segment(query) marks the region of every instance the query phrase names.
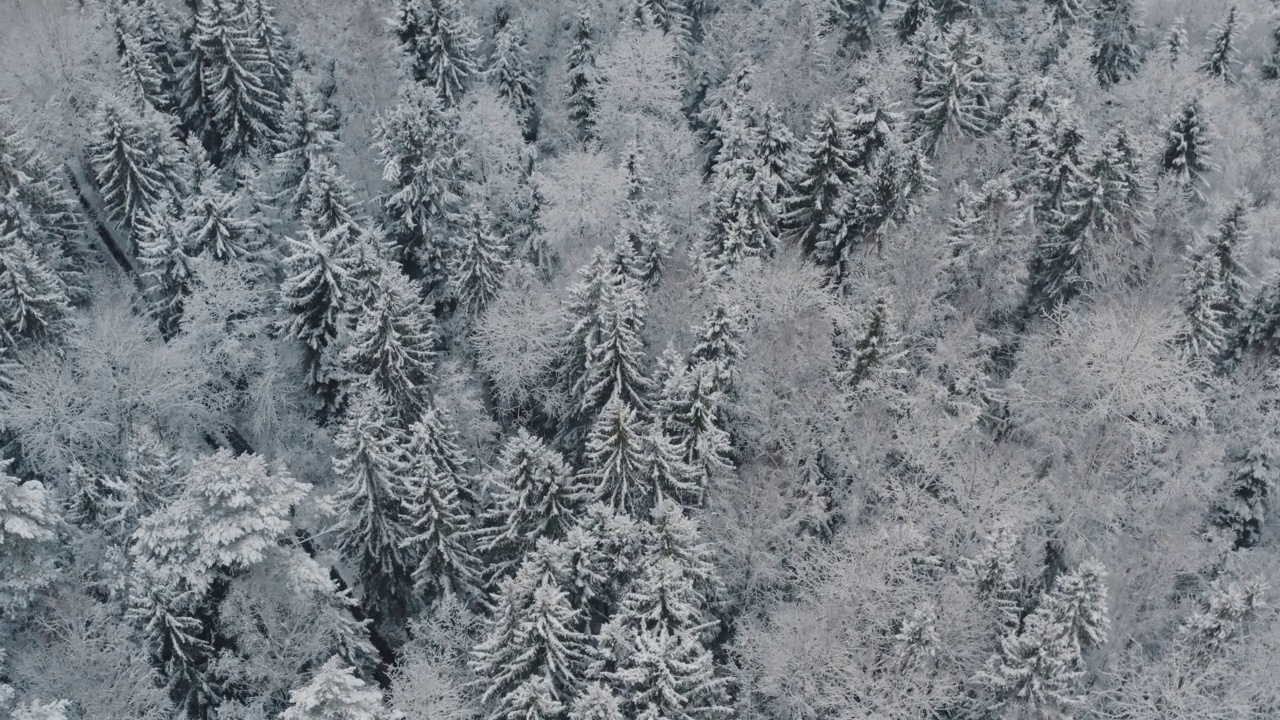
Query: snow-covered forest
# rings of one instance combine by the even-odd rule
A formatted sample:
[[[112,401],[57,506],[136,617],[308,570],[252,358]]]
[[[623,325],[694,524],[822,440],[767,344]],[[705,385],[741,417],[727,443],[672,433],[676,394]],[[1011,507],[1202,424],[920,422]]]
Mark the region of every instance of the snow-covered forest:
[[[1242,720],[1280,717],[1280,522],[1270,517],[1280,466],[1280,4],[1260,0],[0,0],[0,717],[18,720]]]

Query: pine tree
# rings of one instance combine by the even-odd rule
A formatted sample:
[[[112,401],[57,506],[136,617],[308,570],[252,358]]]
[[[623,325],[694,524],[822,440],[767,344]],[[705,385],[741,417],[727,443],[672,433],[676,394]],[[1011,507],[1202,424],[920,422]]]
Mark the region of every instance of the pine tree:
[[[1235,79],[1236,51],[1236,38],[1238,19],[1237,7],[1232,4],[1225,19],[1214,27],[1211,33],[1212,47],[1199,69],[1212,78],[1219,79],[1228,84],[1233,83]]]
[[[813,122],[809,135],[801,146],[797,160],[798,165],[791,178],[795,193],[788,201],[789,211],[783,219],[786,225],[799,231],[802,248],[811,253],[821,236],[842,188],[853,180],[855,160],[850,146],[852,120],[844,108],[834,104],[827,104],[821,109]]]
[[[1204,249],[1191,258],[1184,286],[1183,310],[1186,316],[1186,330],[1179,336],[1189,356],[1213,360],[1221,353],[1226,335],[1222,320],[1220,307],[1224,304],[1225,295],[1221,275],[1221,265],[1215,253]]]
[[[397,12],[394,20],[396,33],[402,49],[408,56],[413,79],[430,87],[445,105],[451,106],[456,104],[470,81],[478,72],[475,55],[479,42],[472,20],[464,16],[457,0],[397,0]]]
[[[336,441],[339,454],[334,460],[334,471],[340,482],[340,489],[335,498],[342,510],[332,530],[338,537],[338,548],[354,567],[366,599],[387,618],[404,617],[405,609],[411,605],[406,586],[416,565],[415,558],[404,546],[413,535],[408,507],[413,498],[405,479],[409,471],[400,435],[393,425],[392,411],[378,389],[366,386],[350,405]]]
[[[365,682],[356,676],[352,667],[347,666],[336,656],[326,661],[306,685],[290,693],[290,705],[280,716],[282,720],[380,720],[390,716],[383,706],[381,693],[376,687],[368,687]]]
[[[186,229],[180,219],[176,217],[177,209],[169,206],[171,201],[162,197],[156,208],[137,222],[135,242],[138,247],[138,261],[141,266],[141,277],[151,304],[151,313],[156,319],[165,338],[173,338],[179,329],[185,298],[190,294],[192,281],[191,250],[187,245]]]
[[[277,200],[290,208],[294,217],[300,218],[310,204],[315,182],[315,158],[322,156],[331,160],[338,146],[338,140],[334,129],[337,125],[336,114],[326,106],[317,93],[296,83],[292,88],[289,101],[284,114],[277,152],[274,159],[273,180],[278,191]]]
[[[871,45],[879,24],[883,5],[879,0],[828,0],[828,22],[841,33],[841,47],[853,57],[861,56]]]
[[[601,302],[598,341],[593,344],[586,368],[585,391],[580,400],[582,413],[589,417],[605,405],[611,397],[616,396],[641,413],[648,408],[647,394],[651,384],[643,369],[643,342],[641,338],[647,305],[638,288],[630,280],[608,286]]]
[[[1243,198],[1237,198],[1230,207],[1226,215],[1220,220],[1217,232],[1210,242],[1211,250],[1216,257],[1221,285],[1221,303],[1215,308],[1220,315],[1222,327],[1229,333],[1235,330],[1245,313],[1245,294],[1248,290],[1247,283],[1248,270],[1241,263],[1239,258],[1244,246],[1249,242],[1249,229],[1246,217],[1249,202]]]
[[[1235,449],[1228,457],[1229,479],[1227,484],[1229,497],[1215,508],[1215,520],[1219,526],[1229,528],[1235,535],[1235,547],[1240,548],[1258,547],[1263,538],[1263,529],[1272,498],[1280,485],[1280,449],[1274,436],[1267,434],[1242,448]]]
[[[729,119],[720,129],[722,146],[712,169],[711,188],[713,203],[713,216],[706,252],[715,270],[719,273],[738,266],[746,256],[768,256],[773,254],[779,243],[780,228],[779,187],[758,153],[763,143],[762,133],[756,128]]]
[[[703,361],[686,370],[682,361],[663,381],[659,397],[657,417],[662,418],[662,425],[679,449],[682,461],[701,474],[701,484],[705,486],[713,476],[732,467],[733,450],[729,434],[725,429],[725,403],[721,375],[714,363]]]
[[[0,230],[0,345],[13,346],[20,340],[34,340],[57,336],[70,307],[66,284],[52,271],[32,249],[17,228],[6,231]]]
[[[1184,21],[1182,17],[1177,17],[1171,24],[1170,30],[1165,39],[1164,44],[1169,54],[1170,58],[1171,64],[1176,63],[1180,58],[1188,43],[1187,34],[1184,25]]]
[[[907,43],[923,28],[927,28],[933,21],[935,13],[933,0],[890,0],[891,9],[888,13],[890,19],[888,23],[896,36],[901,43]]]
[[[566,420],[583,419],[582,411],[592,383],[589,376],[596,347],[602,341],[606,306],[617,285],[624,280],[611,270],[611,257],[603,248],[596,246],[589,263],[578,271],[579,280],[568,289],[569,298],[565,305],[564,318],[568,331],[562,341],[564,352],[557,370],[558,381],[572,404]],[[591,418],[586,415],[585,420],[590,423]]]
[[[6,550],[0,556],[0,608],[8,615],[24,608],[55,578],[55,562],[57,558],[57,538],[59,522],[53,498],[39,481],[31,480],[23,482],[9,473],[13,460],[0,458],[0,541]]]
[[[575,701],[568,715],[569,720],[624,720],[619,700],[612,691],[597,682],[593,682],[586,687]]]
[[[590,491],[573,474],[561,455],[521,427],[506,441],[494,470],[484,478],[494,503],[481,519],[482,529],[478,534],[478,546],[481,551],[489,554],[501,565],[510,565],[531,550],[539,539],[561,540],[575,521]]]
[[[951,138],[963,135],[976,136],[987,132],[998,117],[1001,76],[992,61],[995,51],[970,21],[958,21],[925,42],[923,60],[919,72],[920,81],[916,95],[913,124],[926,150],[934,154]]]
[[[136,111],[121,105],[106,102],[97,114],[87,152],[108,214],[127,231],[133,232],[140,218],[155,211],[164,196],[180,197],[185,194],[186,186],[183,169],[183,150],[173,135],[173,129],[166,117],[153,110]]]
[[[537,110],[534,98],[535,86],[527,55],[527,41],[522,30],[516,22],[509,22],[495,33],[487,71],[488,78],[496,85],[498,95],[510,104],[521,124],[526,141],[533,142],[537,136]]]
[[[583,480],[593,486],[595,499],[605,502],[620,512],[635,512],[647,506],[644,478],[650,461],[644,454],[645,425],[638,420],[636,411],[615,392],[601,409],[586,439]]]
[[[430,601],[446,593],[471,594],[478,586],[479,562],[466,541],[470,530],[470,519],[460,500],[458,471],[453,465],[456,459],[440,452],[441,447],[455,450],[437,412],[433,407],[410,427],[406,451],[409,466],[406,484],[409,491],[406,510],[413,523],[414,535],[406,540],[406,544],[420,560],[413,574],[415,592]]]
[[[856,394],[870,383],[873,375],[882,364],[889,344],[888,331],[888,307],[884,298],[877,298],[868,317],[866,328],[861,337],[849,347],[836,371],[836,383],[851,394]]]
[[[354,328],[341,354],[342,376],[350,388],[365,383],[375,388],[387,401],[395,416],[407,422],[427,409],[429,400],[428,389],[433,377],[436,338],[434,320],[424,309],[410,280],[396,270],[386,270],[372,291],[369,301],[348,309],[357,314]]]
[[[1162,167],[1164,172],[1173,174],[1178,180],[1200,194],[1205,183],[1204,176],[1213,169],[1209,156],[1212,147],[1207,117],[1198,99],[1193,99],[1180,112],[1167,134],[1167,141],[1162,158]]]
[[[556,551],[544,540],[512,577],[504,581],[497,600],[494,615],[486,627],[483,639],[473,650],[470,665],[480,679],[483,692],[480,701],[490,707],[487,719],[498,720],[514,717],[529,718],[553,718],[562,716],[564,704],[575,696],[580,685],[582,664],[587,652],[587,638],[577,628],[580,622],[579,612],[569,605],[568,596],[553,574],[542,571],[549,559],[544,557]],[[531,704],[538,710],[530,715]]]
[[[573,40],[567,62],[568,70],[567,101],[570,119],[575,125],[580,138],[588,140],[594,137],[595,111],[599,80],[597,75],[592,20],[588,6],[584,2],[578,8],[573,27]]]
[[[464,235],[457,239],[449,271],[449,283],[451,291],[461,309],[470,316],[477,317],[497,295],[503,286],[503,276],[507,266],[510,248],[493,230],[493,219],[480,210],[472,210]]]
[[[265,48],[250,35],[244,7],[238,7],[229,0],[202,0],[190,38],[191,57],[184,69],[181,104],[186,124],[203,134],[217,164],[243,156],[250,151],[267,145],[273,141],[280,127],[283,101],[276,88],[276,66],[272,65]]]
[[[628,273],[648,289],[658,284],[671,251],[671,245],[666,227],[652,198],[651,180],[644,173],[645,157],[637,142],[630,142],[624,152],[622,163],[627,192],[622,221],[622,233],[616,242],[623,245],[618,251],[618,261],[628,266]]]
[[[1095,10],[1093,34],[1096,49],[1091,59],[1101,84],[1107,87],[1123,81],[1133,76],[1138,70],[1141,55],[1137,42],[1138,28],[1132,17],[1132,0],[1102,0]]]
[[[391,191],[382,201],[388,217],[388,233],[398,249],[401,260],[413,274],[420,272],[429,289],[444,281],[450,259],[450,241],[463,225],[466,195],[463,153],[457,131],[457,112],[444,107],[438,99],[419,87],[406,87],[397,105],[380,119],[375,130],[375,144]]]
[[[197,192],[187,200],[186,214],[181,224],[192,255],[206,253],[215,260],[224,262],[257,260],[261,255],[260,236],[261,230],[255,221],[242,217],[237,196],[220,188],[217,178],[208,178],[200,184]]]
[[[284,34],[275,17],[276,11],[270,0],[243,0],[245,14],[243,19],[249,39],[259,49],[267,64],[271,69],[269,88],[282,101],[289,96],[292,83],[292,68],[291,51],[287,44]]]
[[[1180,639],[1191,646],[1196,655],[1207,660],[1222,652],[1238,635],[1244,624],[1255,619],[1267,605],[1263,596],[1268,587],[1261,579],[1250,580],[1242,583],[1237,581],[1227,582],[1221,579],[1211,581],[1207,599],[1207,608],[1190,615],[1179,629]]]

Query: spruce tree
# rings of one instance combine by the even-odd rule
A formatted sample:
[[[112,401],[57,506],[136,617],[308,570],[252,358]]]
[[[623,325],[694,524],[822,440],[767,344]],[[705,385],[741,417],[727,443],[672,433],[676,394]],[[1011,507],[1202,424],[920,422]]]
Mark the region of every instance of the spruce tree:
[[[1074,24],[1095,11],[1087,0],[1046,0],[1052,11],[1054,22],[1063,26]]]
[[[573,39],[567,62],[568,75],[567,98],[570,119],[574,124],[581,139],[588,140],[594,136],[596,102],[599,80],[596,68],[595,41],[590,10],[584,2],[578,8],[573,27]]]
[[[1141,55],[1137,40],[1138,28],[1133,18],[1132,0],[1102,0],[1095,10],[1093,34],[1095,47],[1091,60],[1103,87],[1108,87],[1128,79],[1138,71]]]
[[[47,266],[24,239],[18,228],[0,232],[0,345],[13,346],[20,340],[36,340],[58,336],[63,321],[70,309],[67,287],[60,277]]]
[[[1211,251],[1216,257],[1221,287],[1221,303],[1216,306],[1223,328],[1229,332],[1233,332],[1245,314],[1245,295],[1248,289],[1246,279],[1249,273],[1240,261],[1240,255],[1249,240],[1249,231],[1246,219],[1248,204],[1244,198],[1238,198],[1233,202],[1225,216],[1220,220],[1217,232],[1210,241]]]
[[[192,255],[207,253],[213,259],[224,262],[257,260],[261,255],[259,228],[254,220],[243,217],[237,198],[234,194],[223,189],[216,178],[208,178],[200,184],[196,193],[189,198],[182,224]]]
[[[1262,75],[1265,79],[1272,80],[1280,79],[1280,21],[1273,26],[1271,33],[1271,40],[1272,48],[1267,60],[1262,67]]]
[[[921,29],[926,28],[932,23],[935,16],[933,0],[890,0],[888,13],[889,19],[888,24],[900,42],[905,43],[909,42]]]
[[[842,49],[853,57],[860,57],[871,45],[880,22],[880,17],[885,5],[878,0],[828,0],[827,7],[828,21],[831,26],[840,33],[840,44]]]
[[[844,108],[834,104],[828,104],[818,111],[808,136],[800,148],[796,169],[791,177],[795,193],[788,201],[789,211],[783,219],[785,224],[799,232],[801,243],[806,252],[811,252],[821,237],[842,188],[852,180],[855,160],[850,147],[852,120]]]
[[[273,182],[277,192],[276,199],[290,209],[295,218],[301,218],[303,212],[310,205],[316,173],[316,158],[323,157],[331,160],[338,146],[336,132],[337,118],[334,112],[326,107],[320,95],[299,83],[292,86],[289,100],[284,113],[281,132],[278,139],[277,152],[273,161]]]
[[[665,378],[660,391],[657,415],[681,453],[681,460],[701,475],[700,482],[705,486],[712,477],[732,467],[733,450],[729,433],[725,429],[726,403],[721,375],[715,363],[701,362],[686,370],[683,363]]]
[[[588,417],[604,406],[610,397],[617,396],[633,408],[643,412],[648,408],[648,394],[651,384],[642,367],[644,357],[642,335],[647,304],[642,294],[632,281],[624,281],[608,287],[601,301],[598,341],[593,344],[586,368],[585,391],[580,400],[582,412]]]
[[[1188,43],[1187,34],[1184,25],[1184,21],[1182,17],[1177,17],[1171,24],[1170,30],[1164,40],[1164,44],[1169,54],[1171,63],[1177,63],[1186,47]]]
[[[645,453],[646,426],[638,420],[636,410],[615,393],[601,409],[586,439],[583,476],[583,481],[592,485],[595,499],[607,503],[619,512],[638,512],[647,506],[645,474],[650,462]]]
[[[379,720],[389,715],[383,705],[380,691],[375,687],[368,687],[364,681],[355,676],[353,667],[345,666],[339,657],[335,656],[327,661],[305,686],[291,692],[289,706],[280,716],[281,720]]]
[[[629,717],[644,718],[669,718],[673,720],[706,720],[731,716],[733,712],[728,700],[725,678],[716,678],[711,652],[687,634],[665,634],[648,629],[637,631],[629,637],[613,681],[624,689],[627,697],[624,713]]]
[[[1215,253],[1206,248],[1191,257],[1185,280],[1182,306],[1186,319],[1186,328],[1179,338],[1189,356],[1213,360],[1223,351],[1226,330],[1223,326],[1221,308],[1224,304],[1225,295],[1221,274],[1221,265]]]
[[[1212,148],[1208,118],[1198,99],[1193,99],[1178,114],[1167,134],[1167,140],[1161,162],[1162,169],[1165,173],[1174,175],[1177,180],[1201,194],[1206,183],[1204,176],[1214,168],[1209,158]]]
[[[411,74],[415,81],[425,84],[447,106],[456,105],[465,89],[479,70],[475,58],[479,42],[473,22],[462,13],[461,6],[457,0],[397,0],[397,11],[394,20],[395,31],[403,51],[408,56]]]
[[[470,518],[462,504],[459,490],[460,478],[451,457],[441,455],[440,447],[450,447],[450,439],[437,410],[432,408],[410,427],[405,451],[408,460],[406,513],[413,523],[413,535],[404,542],[420,560],[413,574],[415,592],[429,602],[447,593],[472,594],[479,586],[479,562],[469,545]]]
[[[0,557],[0,607],[8,614],[25,608],[55,577],[57,535],[59,519],[54,499],[41,482],[34,480],[22,481],[9,473],[13,460],[0,458],[0,541],[5,545],[5,552]]]
[[[332,161],[323,155],[312,158],[308,204],[302,209],[301,224],[305,229],[323,237],[330,236],[347,238],[347,244],[361,232],[361,220],[351,184],[340,174]]]
[[[192,253],[188,245],[186,228],[177,215],[177,207],[168,207],[173,202],[163,197],[157,207],[137,222],[135,241],[138,248],[137,259],[141,268],[140,275],[150,301],[150,312],[159,324],[159,328],[166,339],[174,337],[179,329],[185,298],[190,294],[192,281],[191,259]]]
[[[388,234],[396,245],[401,260],[414,276],[420,274],[428,288],[436,287],[445,280],[451,256],[451,239],[464,227],[466,192],[465,159],[458,135],[456,111],[447,109],[438,98],[416,86],[405,88],[397,105],[380,119],[375,130],[375,143],[390,190],[382,202],[388,217]]]
[[[515,112],[527,142],[533,142],[537,135],[537,110],[534,99],[535,85],[529,66],[527,43],[523,30],[517,22],[509,22],[495,33],[487,71],[488,78],[496,87],[499,96],[506,100]]]
[[[1229,477],[1227,486],[1228,498],[1215,508],[1215,520],[1219,526],[1228,528],[1235,534],[1235,548],[1255,548],[1262,542],[1264,526],[1272,498],[1277,490],[1280,477],[1280,449],[1273,435],[1265,435],[1242,448],[1235,448],[1228,456]]]
[[[106,7],[107,19],[115,38],[122,74],[141,98],[157,110],[168,113],[175,109],[178,70],[182,53],[177,22],[165,7],[154,0],[145,0],[138,2],[117,0]]]
[[[863,334],[849,347],[842,352],[844,356],[836,371],[836,381],[839,386],[851,394],[856,394],[871,382],[873,375],[885,360],[885,353],[889,348],[888,307],[884,298],[877,298],[870,311]]]
[[[913,124],[926,150],[934,154],[950,139],[961,135],[976,136],[987,132],[999,116],[1001,78],[992,61],[995,50],[970,21],[958,21],[925,42],[916,96]]]
[[[241,157],[252,150],[267,146],[273,141],[280,127],[283,100],[276,86],[276,67],[272,65],[265,48],[250,35],[245,8],[227,0],[202,0],[190,38],[191,56],[184,68],[181,103],[186,124],[204,136],[217,164]]]
[[[414,535],[408,507],[414,498],[406,480],[409,473],[402,435],[395,427],[392,411],[380,390],[370,384],[361,390],[349,407],[336,441],[339,454],[334,459],[334,471],[340,482],[335,499],[341,509],[337,522],[331,529],[337,536],[339,549],[354,568],[366,600],[386,618],[404,618],[406,609],[412,606],[408,591],[409,579],[417,564],[406,544]]]
[[[713,201],[713,217],[706,252],[715,270],[722,272],[739,265],[746,256],[771,256],[779,243],[780,228],[778,186],[759,154],[763,141],[759,129],[729,119],[720,129],[722,147],[712,168],[711,189]]]
[[[574,702],[568,716],[569,720],[624,720],[625,716],[622,713],[620,701],[611,690],[597,682],[593,682],[586,687]]]
[[[111,219],[132,234],[142,216],[155,212],[163,196],[182,197],[186,190],[183,150],[173,135],[173,128],[167,117],[149,108],[137,111],[125,106],[108,102],[101,107],[93,124],[94,129],[87,150],[105,208]]]
[[[244,18],[248,37],[261,53],[271,70],[269,87],[282,101],[289,96],[292,83],[292,68],[291,51],[275,16],[276,12],[270,0],[243,0]]]
[[[433,378],[436,336],[434,319],[425,311],[411,282],[404,274],[388,268],[371,289],[369,301],[348,309],[356,315],[354,327],[341,354],[342,377],[350,388],[365,383],[377,389],[397,418],[408,423],[428,408],[429,386]]]
[[[477,317],[497,295],[503,286],[503,277],[509,261],[510,248],[494,231],[492,218],[480,210],[472,210],[464,233],[456,242],[449,270],[449,288],[460,307],[468,316]]]
[[[1235,77],[1235,65],[1237,64],[1236,35],[1238,31],[1238,11],[1236,6],[1232,5],[1223,21],[1215,25],[1211,33],[1212,47],[1199,68],[1211,78],[1219,79],[1228,84],[1234,83]]]
[[[687,65],[693,50],[693,18],[687,13],[685,0],[632,0],[632,19],[635,27],[641,31],[655,28],[671,39],[675,47],[677,63],[683,66]]]
[[[280,287],[280,304],[285,316],[283,320],[284,332],[304,344],[309,384],[325,398],[331,399],[336,390],[332,386],[325,360],[328,350],[338,336],[344,308],[348,306],[348,295],[354,292],[348,257],[349,248],[338,242],[346,239],[344,235],[332,234],[322,237],[310,230],[299,240],[289,240],[291,254],[284,260],[285,278]]]

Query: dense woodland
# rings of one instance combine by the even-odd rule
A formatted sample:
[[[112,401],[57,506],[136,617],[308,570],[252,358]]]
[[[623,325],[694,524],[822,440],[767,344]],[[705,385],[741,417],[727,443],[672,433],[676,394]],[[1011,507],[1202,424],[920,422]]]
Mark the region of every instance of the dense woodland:
[[[1280,717],[1279,525],[1267,515],[1280,479],[1280,6],[1262,0],[0,0],[0,590],[0,716],[24,720],[452,720],[1239,719]]]

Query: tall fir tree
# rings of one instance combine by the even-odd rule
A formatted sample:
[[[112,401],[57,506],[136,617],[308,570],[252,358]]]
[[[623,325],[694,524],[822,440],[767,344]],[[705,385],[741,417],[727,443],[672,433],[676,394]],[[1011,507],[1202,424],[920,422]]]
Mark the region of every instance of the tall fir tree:
[[[660,280],[671,252],[671,246],[666,225],[653,198],[652,180],[646,176],[644,169],[646,158],[638,143],[633,141],[627,145],[622,157],[622,168],[626,186],[626,199],[623,211],[622,230],[616,241],[626,246],[618,249],[618,260],[627,266],[629,274],[647,288],[655,286]]]
[[[834,104],[827,104],[820,109],[814,119],[808,136],[799,149],[796,168],[792,175],[792,183],[796,193],[788,199],[788,211],[783,219],[785,224],[799,233],[801,243],[806,252],[811,252],[822,235],[824,226],[832,213],[841,189],[853,179],[855,158],[850,147],[852,120],[844,108]]]
[[[1133,18],[1133,0],[1101,0],[1095,10],[1093,34],[1095,46],[1091,60],[1102,86],[1109,87],[1130,78],[1139,70],[1141,52],[1137,41],[1138,27]]]
[[[174,128],[167,117],[150,108],[139,111],[117,103],[107,102],[100,109],[95,119],[94,128],[87,150],[105,208],[111,219],[129,233],[134,231],[141,217],[156,210],[163,196],[182,197],[187,189],[183,150],[174,136]]]
[[[473,21],[464,15],[458,0],[397,0],[397,10],[394,20],[395,31],[402,49],[408,57],[413,80],[430,87],[446,106],[456,105],[466,88],[479,71],[475,56],[479,43]]]
[[[584,2],[579,7],[573,22],[573,40],[567,60],[567,73],[568,77],[566,98],[570,119],[574,124],[580,138],[586,140],[593,138],[599,81],[595,55],[595,39],[590,10]]]
[[[586,440],[583,476],[583,481],[592,484],[595,499],[606,503],[621,512],[638,512],[647,506],[645,475],[650,460],[645,453],[645,438],[648,430],[637,418],[637,413],[627,402],[615,393],[599,412]]]
[[[499,96],[505,100],[515,112],[527,142],[533,142],[537,136],[538,112],[535,101],[535,82],[529,67],[527,41],[523,29],[516,21],[509,21],[495,33],[486,74],[496,88]]]
[[[282,322],[286,333],[303,344],[305,350],[308,381],[327,404],[332,404],[336,392],[326,362],[329,350],[337,338],[341,326],[343,309],[348,306],[348,296],[354,292],[345,234],[332,233],[326,237],[309,230],[300,240],[290,240],[291,254],[284,260],[285,278],[280,287],[280,304],[285,316]]]
[[[8,613],[14,613],[24,608],[55,579],[59,520],[54,498],[41,482],[34,480],[23,481],[10,474],[12,459],[0,458],[0,540],[5,546],[5,552],[0,559],[0,607]]]
[[[730,436],[725,428],[726,404],[721,374],[717,365],[711,362],[700,362],[687,369],[682,359],[677,358],[678,363],[663,380],[658,400],[657,417],[680,451],[682,461],[701,475],[700,482],[705,487],[712,478],[732,468],[733,447]]]
[[[828,22],[840,35],[840,44],[843,51],[854,57],[860,57],[871,45],[879,28],[880,20],[885,5],[879,0],[828,0],[827,7]]]
[[[415,591],[428,603],[448,593],[467,597],[479,589],[480,564],[469,543],[471,519],[462,503],[459,488],[461,479],[454,464],[458,457],[451,457],[449,432],[441,420],[441,413],[432,407],[409,428],[406,449],[408,462],[406,511],[413,524],[413,535],[404,541],[419,559],[413,577]]]
[[[771,256],[779,243],[780,228],[778,187],[758,152],[764,140],[757,128],[731,120],[721,127],[721,148],[712,170],[711,184],[713,216],[705,251],[714,271],[722,273],[739,265],[748,256]]]
[[[1234,532],[1236,548],[1251,548],[1259,546],[1264,538],[1264,528],[1280,478],[1280,447],[1274,434],[1263,433],[1260,437],[1242,447],[1234,448],[1228,455],[1228,471],[1227,498],[1215,507],[1215,519],[1218,525]]]
[[[1210,159],[1212,148],[1208,118],[1198,98],[1186,104],[1176,117],[1167,133],[1167,138],[1160,165],[1166,174],[1172,174],[1175,178],[1198,194],[1202,194],[1207,183],[1205,177],[1214,167]]]
[[[138,249],[137,258],[141,268],[140,274],[150,301],[151,314],[157,321],[165,339],[174,337],[179,331],[184,303],[192,288],[191,249],[188,244],[186,228],[179,217],[172,200],[163,197],[157,207],[139,220],[135,239]]]
[[[1221,274],[1221,265],[1215,253],[1208,248],[1203,248],[1189,260],[1185,281],[1182,306],[1186,319],[1186,327],[1180,337],[1183,346],[1189,357],[1215,360],[1222,351],[1226,334],[1221,315],[1221,308],[1224,304],[1225,295]]]
[[[197,191],[189,198],[182,225],[193,256],[206,253],[215,260],[226,262],[236,261],[240,262],[253,261],[262,257],[261,238],[261,229],[255,219],[244,216],[236,195],[223,189],[217,178],[208,178],[199,185]]]
[[[1233,4],[1229,9],[1226,17],[1212,29],[1210,38],[1212,42],[1211,48],[1199,69],[1210,77],[1221,80],[1229,85],[1235,81],[1237,58],[1237,37],[1239,20],[1237,7]]]
[[[23,340],[40,340],[57,336],[71,307],[66,284],[32,249],[17,227],[6,231],[0,228],[0,345],[11,347]]]
[[[642,412],[648,409],[648,394],[652,385],[643,368],[644,353],[641,335],[647,310],[647,303],[634,281],[626,280],[608,287],[601,301],[598,341],[592,346],[586,369],[585,390],[580,399],[581,409],[585,416],[591,417],[614,396],[618,396],[631,407]]]
[[[336,441],[338,454],[334,459],[334,471],[339,481],[339,490],[334,499],[342,509],[332,530],[337,536],[339,549],[353,567],[366,601],[386,619],[403,618],[413,604],[409,589],[411,574],[418,564],[406,544],[414,535],[408,508],[413,499],[406,478],[409,472],[402,434],[396,428],[391,409],[379,390],[371,385],[361,390],[349,407]]]
[[[280,715],[281,720],[379,720],[390,715],[383,706],[381,694],[376,687],[370,687],[354,674],[354,668],[345,665],[340,658],[335,656],[324,663],[307,684],[290,693],[289,707]]]
[[[1280,22],[1276,22],[1273,26],[1271,33],[1271,51],[1267,59],[1262,68],[1262,75],[1265,79],[1272,80],[1280,79]]]
[[[913,120],[913,125],[925,148],[935,154],[948,140],[960,136],[975,136],[985,134],[999,116],[1002,79],[990,41],[969,21],[958,21],[930,38],[924,43]]]
[[[468,316],[477,317],[497,295],[503,286],[505,271],[509,262],[510,248],[493,228],[493,219],[481,210],[473,210],[469,215],[464,234],[457,238],[449,271],[449,289],[461,308]]]
[[[1249,241],[1249,228],[1246,216],[1249,209],[1247,199],[1237,197],[1219,223],[1217,231],[1210,241],[1211,251],[1216,257],[1221,289],[1221,303],[1216,306],[1223,328],[1229,333],[1235,330],[1245,314],[1245,296],[1248,291],[1248,269],[1244,267],[1240,260],[1244,247]]]
[[[338,147],[336,114],[326,106],[319,94],[299,83],[292,86],[288,104],[285,109],[273,164],[272,178],[277,201],[290,209],[295,218],[300,218],[310,203],[316,180],[316,158],[323,157],[331,160]]]

